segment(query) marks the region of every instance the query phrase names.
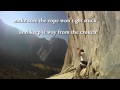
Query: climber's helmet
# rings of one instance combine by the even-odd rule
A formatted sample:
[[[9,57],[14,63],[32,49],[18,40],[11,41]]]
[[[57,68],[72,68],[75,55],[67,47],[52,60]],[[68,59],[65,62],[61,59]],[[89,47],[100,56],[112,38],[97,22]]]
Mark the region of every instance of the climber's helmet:
[[[84,52],[83,48],[82,50],[81,48],[80,52]]]

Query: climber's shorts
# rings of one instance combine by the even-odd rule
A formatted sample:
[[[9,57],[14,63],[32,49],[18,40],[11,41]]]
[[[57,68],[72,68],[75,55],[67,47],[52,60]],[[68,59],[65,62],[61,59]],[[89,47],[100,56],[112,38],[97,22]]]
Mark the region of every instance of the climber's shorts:
[[[80,65],[82,68],[86,68],[87,67],[87,63],[89,62],[85,61],[80,61]]]

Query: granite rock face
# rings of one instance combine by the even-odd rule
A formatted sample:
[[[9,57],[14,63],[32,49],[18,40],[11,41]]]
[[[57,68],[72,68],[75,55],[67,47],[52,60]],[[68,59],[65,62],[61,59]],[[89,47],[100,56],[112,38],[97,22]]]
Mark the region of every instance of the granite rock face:
[[[70,32],[71,31],[73,30],[78,31],[90,31],[95,30],[98,32],[95,34],[74,34],[70,34],[69,37],[68,43],[68,47],[66,55],[64,62],[63,69],[62,67],[61,73],[65,71],[66,69],[72,65],[73,67],[77,67],[79,63],[77,52],[77,47],[84,49],[87,55],[88,61],[93,63],[92,64],[89,69],[88,71],[89,73],[89,78],[93,78],[96,79],[96,78],[100,79],[104,78],[111,79],[120,78],[120,47],[119,49],[120,41],[120,12],[114,11],[66,11],[67,18],[70,19],[96,19],[96,22],[90,23],[81,23],[77,24],[73,23],[68,23]]]

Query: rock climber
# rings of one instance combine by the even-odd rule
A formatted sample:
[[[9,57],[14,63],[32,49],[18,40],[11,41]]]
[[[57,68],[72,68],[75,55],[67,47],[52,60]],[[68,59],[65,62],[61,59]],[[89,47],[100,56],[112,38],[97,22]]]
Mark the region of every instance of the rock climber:
[[[78,66],[76,71],[75,76],[81,76],[79,75],[82,69],[87,67],[88,61],[86,54],[83,49],[81,49],[77,48],[78,55],[80,60],[80,62],[79,66]]]

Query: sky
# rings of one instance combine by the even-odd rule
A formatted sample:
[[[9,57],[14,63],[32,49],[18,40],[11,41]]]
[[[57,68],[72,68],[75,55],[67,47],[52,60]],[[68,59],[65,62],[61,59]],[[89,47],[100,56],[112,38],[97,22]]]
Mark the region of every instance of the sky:
[[[0,11],[0,20],[1,18],[3,22],[9,25],[17,28],[22,31],[29,31],[27,30],[39,31],[43,30],[48,31],[55,31],[59,30],[59,29],[63,31],[67,31],[69,30],[68,25],[67,23],[58,23],[54,24],[50,23],[13,23],[17,20],[20,20],[22,17],[24,20],[33,19],[41,19],[39,18],[48,19],[66,19],[66,16],[65,11]],[[58,37],[66,40],[67,42],[68,40],[68,35],[57,35],[59,34],[55,35],[55,37]],[[42,35],[38,36],[41,38],[45,38],[49,40],[51,39],[52,35],[45,34],[47,35]]]

